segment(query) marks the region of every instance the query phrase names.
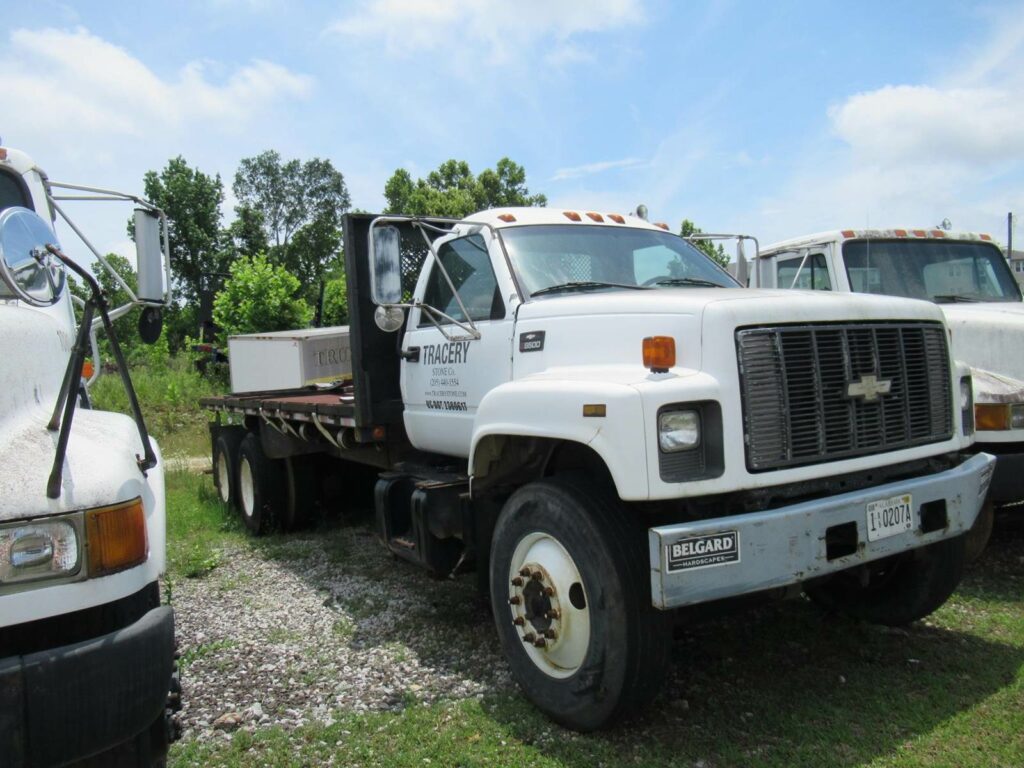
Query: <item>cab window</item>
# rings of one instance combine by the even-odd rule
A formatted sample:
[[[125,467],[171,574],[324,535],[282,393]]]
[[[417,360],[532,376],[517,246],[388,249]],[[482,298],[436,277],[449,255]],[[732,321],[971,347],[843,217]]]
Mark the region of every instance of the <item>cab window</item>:
[[[496,279],[483,237],[476,234],[445,243],[439,248],[438,255],[471,319],[475,321],[502,319],[505,315]],[[436,264],[432,267],[423,302],[460,321],[466,320],[458,301],[453,294],[441,269]],[[419,323],[420,327],[434,324],[427,312],[422,312]],[[448,320],[438,319],[441,324],[448,324]]]
[[[777,265],[777,276],[776,285],[780,288],[789,288],[809,290],[832,290],[832,287],[824,254],[819,253],[808,256],[806,262],[802,256],[778,260]]]
[[[9,173],[0,171],[0,211],[17,206],[32,208],[31,204],[28,198],[27,191],[20,179]]]

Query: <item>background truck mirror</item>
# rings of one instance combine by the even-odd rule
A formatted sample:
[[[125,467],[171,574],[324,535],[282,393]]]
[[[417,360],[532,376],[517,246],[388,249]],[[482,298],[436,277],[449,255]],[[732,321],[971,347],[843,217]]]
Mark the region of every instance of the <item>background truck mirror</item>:
[[[136,208],[134,212],[134,233],[137,257],[138,299],[145,302],[163,303],[164,298],[163,281],[163,256],[161,246],[160,221],[157,213],[141,208]]]
[[[393,226],[379,226],[371,229],[371,292],[373,302],[378,305],[386,305],[402,303],[400,237],[399,229]]]

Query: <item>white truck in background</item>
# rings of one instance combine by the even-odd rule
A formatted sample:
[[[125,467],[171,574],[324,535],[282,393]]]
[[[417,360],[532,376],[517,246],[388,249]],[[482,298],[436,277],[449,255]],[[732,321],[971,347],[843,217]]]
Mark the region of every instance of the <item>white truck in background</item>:
[[[750,286],[899,296],[935,302],[942,311],[950,334],[953,357],[971,366],[976,434],[975,449],[997,456],[997,462],[986,505],[980,519],[972,547],[978,553],[991,532],[993,508],[1024,501],[1024,303],[1019,287],[1001,250],[987,234],[953,232],[940,229],[894,229],[838,230],[789,239],[763,248],[751,272]]]
[[[669,666],[672,609],[747,595],[799,596],[801,589],[828,608],[879,623],[902,624],[925,616],[947,600],[962,576],[965,539],[986,494],[993,460],[986,454],[964,455],[973,438],[970,372],[952,361],[939,307],[890,297],[835,297],[744,289],[698,250],[662,226],[614,213],[533,208],[488,210],[458,221],[349,213],[343,220],[351,324],[330,337],[279,334],[231,348],[233,394],[201,401],[215,416],[211,431],[215,485],[254,533],[297,525],[318,501],[325,508],[344,506],[361,488],[372,488],[378,534],[391,553],[443,577],[475,567],[515,679],[536,706],[566,726],[586,731],[616,722],[652,699]],[[274,389],[278,370],[261,371],[257,361],[294,359],[288,381],[315,381],[325,374],[334,350],[336,384]]]
[[[0,764],[7,768],[45,768],[67,764],[161,766],[176,729],[171,714],[180,705],[172,608],[161,603],[158,581],[165,568],[165,506],[164,473],[157,444],[148,437],[122,358],[118,360],[135,417],[90,409],[80,396],[83,364],[96,325],[106,327],[116,359],[121,357],[108,319],[139,305],[144,306],[145,338],[159,333],[159,310],[167,300],[166,226],[158,209],[127,194],[51,182],[25,153],[0,146]],[[132,304],[109,311],[92,275],[67,257],[59,247],[54,227],[58,214],[92,248],[57,200],[115,199],[135,202],[139,287]],[[81,324],[76,319],[67,275],[72,270],[94,289],[81,307]]]

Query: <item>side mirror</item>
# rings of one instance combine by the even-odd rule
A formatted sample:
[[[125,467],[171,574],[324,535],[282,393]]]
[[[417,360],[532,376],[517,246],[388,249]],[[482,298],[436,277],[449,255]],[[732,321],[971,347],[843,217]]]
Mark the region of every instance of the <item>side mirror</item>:
[[[402,302],[400,237],[399,228],[389,225],[372,228],[370,247],[371,269],[371,298],[376,305],[394,305]]]
[[[40,307],[53,305],[60,299],[65,287],[66,277],[63,266],[46,248],[46,244],[56,244],[57,240],[52,229],[38,214],[26,208],[12,207],[0,213],[0,276],[17,297],[29,304]]]
[[[134,212],[134,230],[137,258],[137,276],[138,286],[137,295],[140,300],[147,302],[164,303],[164,286],[163,253],[161,245],[161,231],[159,215],[146,209],[136,208]]]

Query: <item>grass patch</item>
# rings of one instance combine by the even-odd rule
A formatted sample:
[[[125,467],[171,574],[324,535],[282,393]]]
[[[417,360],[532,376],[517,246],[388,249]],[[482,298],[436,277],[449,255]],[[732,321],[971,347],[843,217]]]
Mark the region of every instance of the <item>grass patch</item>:
[[[225,384],[216,378],[199,375],[190,356],[182,354],[165,359],[139,360],[131,365],[131,377],[149,431],[158,441],[165,456],[207,456],[210,452],[208,427],[209,414],[198,406],[199,398],[221,394],[226,391]],[[115,372],[106,372],[90,388],[95,408],[130,414],[128,399],[119,375]]]
[[[168,580],[172,585],[175,578],[197,578],[205,575],[218,566],[224,547],[245,545],[245,536],[240,521],[218,498],[208,477],[183,471],[173,471],[166,475],[168,517],[167,522],[167,536]]]
[[[181,656],[180,662],[183,670],[197,660],[214,653],[234,647],[238,643],[229,639],[220,639],[191,648],[184,651]]]

